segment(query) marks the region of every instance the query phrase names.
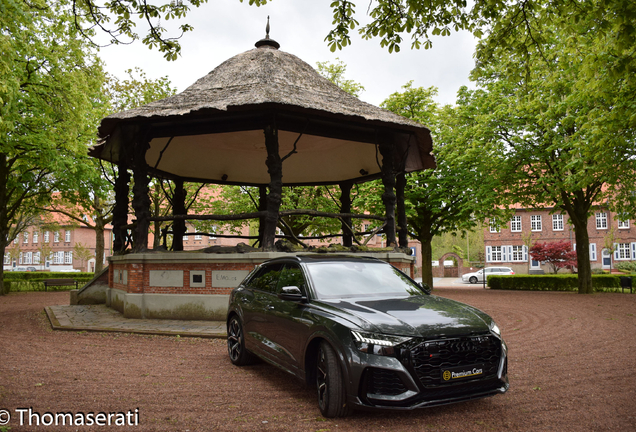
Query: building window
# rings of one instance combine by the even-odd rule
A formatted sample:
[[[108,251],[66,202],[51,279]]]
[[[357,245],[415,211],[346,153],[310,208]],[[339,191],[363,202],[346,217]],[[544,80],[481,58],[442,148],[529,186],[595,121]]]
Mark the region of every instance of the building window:
[[[64,252],[62,251],[58,251],[60,252],[54,252],[53,255],[53,264],[63,264],[64,260]]]
[[[526,247],[522,245],[523,246],[512,246],[512,254],[511,261],[516,262],[520,262],[527,261],[527,258],[525,259],[524,260],[525,250]]]
[[[49,231],[45,231],[44,234],[44,243],[49,243]]]
[[[502,260],[502,247],[500,246],[492,246],[491,257],[491,261],[496,262],[501,262]]]
[[[37,244],[39,240],[39,233],[38,231],[34,231],[33,234],[33,240],[32,240],[34,244]]]
[[[10,253],[5,253],[4,257],[4,261],[3,264],[6,265],[10,265],[11,263],[11,257]]]
[[[24,232],[23,235],[23,243],[28,243],[29,235],[29,233],[28,232]]]
[[[552,215],[553,229],[553,231],[562,231],[564,230],[564,226],[563,215],[558,214],[560,215],[554,214],[556,215]]]
[[[629,229],[630,227],[630,221],[628,220],[624,221],[618,220],[618,229]]]
[[[511,220],[511,232],[522,232],[521,216],[513,216]]]
[[[615,258],[617,260],[628,260],[631,258],[630,249],[630,244],[628,243],[620,243],[616,245]]]
[[[15,237],[14,242],[14,244],[17,244],[19,240],[18,238],[19,234]]]
[[[596,228],[599,229],[607,229],[607,213],[603,212],[597,212],[595,216],[596,216]]]
[[[67,243],[71,241],[71,232],[70,230],[66,230],[65,233],[65,242],[67,242]]]
[[[499,233],[500,231],[499,227],[498,227],[495,219],[493,219],[490,221],[489,228],[491,233]]]
[[[198,232],[197,228],[194,228],[195,235],[194,236],[194,240],[201,240],[202,238],[201,234],[195,234]]]
[[[40,259],[41,253],[39,252],[35,252],[33,258],[33,264],[40,264]]]
[[[188,237],[189,236],[185,235],[182,237],[183,241],[188,241]]]
[[[54,243],[59,243],[60,236],[58,231],[54,232]]]
[[[71,251],[68,251],[64,252],[64,263],[67,264],[72,264],[72,258],[73,252]]]
[[[542,231],[542,219],[541,215],[532,215],[531,218],[531,231]]]
[[[25,255],[24,264],[32,264],[33,255],[32,252],[26,252]]]
[[[23,254],[21,251],[19,254],[19,264],[23,264]]]

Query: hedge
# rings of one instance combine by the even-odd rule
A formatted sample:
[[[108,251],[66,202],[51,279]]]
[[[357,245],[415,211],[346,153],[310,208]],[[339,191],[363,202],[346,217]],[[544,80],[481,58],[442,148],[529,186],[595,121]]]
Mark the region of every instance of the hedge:
[[[73,279],[77,281],[79,288],[94,278],[94,273],[82,272],[4,272],[4,290],[5,294],[11,292],[40,291],[45,291],[44,280],[51,279]],[[62,290],[67,291],[75,288],[72,286],[63,286],[61,287],[51,287],[47,290]]]
[[[491,289],[506,290],[526,290],[549,291],[578,291],[578,278],[576,274],[567,274],[563,275],[527,275],[491,276],[487,277],[487,284]],[[609,275],[592,275],[592,283],[595,291],[616,290],[621,291],[621,286],[620,277],[624,275],[607,274]],[[634,284],[636,284],[636,275],[632,275]]]

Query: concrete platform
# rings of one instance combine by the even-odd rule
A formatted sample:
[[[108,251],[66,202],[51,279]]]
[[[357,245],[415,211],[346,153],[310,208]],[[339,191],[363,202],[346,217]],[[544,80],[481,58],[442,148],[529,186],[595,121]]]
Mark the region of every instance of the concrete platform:
[[[189,337],[216,338],[226,338],[226,322],[218,321],[170,320],[125,318],[122,314],[104,305],[60,305],[46,307],[45,310],[53,329],[58,330],[108,332],[118,332]]]
[[[216,338],[226,338],[226,322],[220,321],[149,319],[126,318],[123,314],[102,304],[97,305],[67,305],[49,306],[44,309],[54,330],[108,332],[118,332],[189,337]],[[474,285],[462,282],[460,278],[434,278],[434,288],[484,289],[481,284]]]

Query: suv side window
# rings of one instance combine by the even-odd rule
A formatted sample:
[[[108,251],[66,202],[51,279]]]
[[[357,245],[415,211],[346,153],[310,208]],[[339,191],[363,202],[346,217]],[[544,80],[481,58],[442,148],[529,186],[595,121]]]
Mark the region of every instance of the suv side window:
[[[303,293],[306,291],[305,286],[305,279],[302,271],[297,264],[286,264],[285,268],[283,271],[279,280],[277,292],[281,292],[283,287],[291,286],[295,286],[299,288]]]
[[[249,282],[248,284],[250,288],[258,289],[266,292],[275,293],[284,264],[280,263],[276,263],[261,268]]]

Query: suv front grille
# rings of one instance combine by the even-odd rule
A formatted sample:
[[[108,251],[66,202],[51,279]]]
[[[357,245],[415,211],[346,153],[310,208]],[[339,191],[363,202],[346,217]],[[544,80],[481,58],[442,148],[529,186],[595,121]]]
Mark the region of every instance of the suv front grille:
[[[473,336],[429,341],[424,341],[411,349],[411,361],[420,382],[425,388],[437,387],[443,385],[441,381],[442,370],[459,366],[484,365],[484,374],[473,379],[480,380],[491,378],[496,375],[501,355],[501,341],[494,336],[490,335]]]

